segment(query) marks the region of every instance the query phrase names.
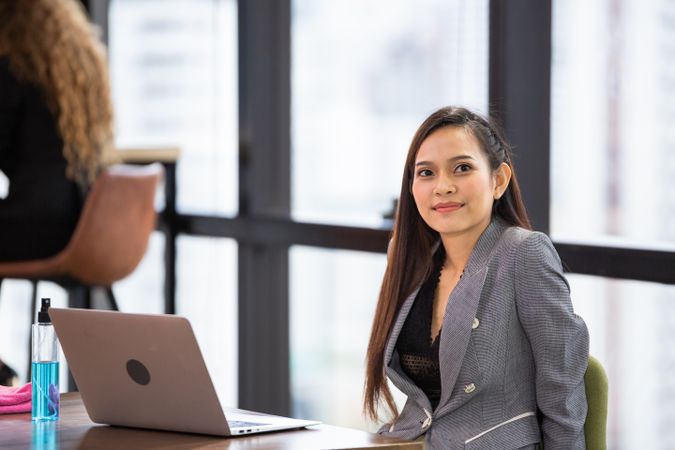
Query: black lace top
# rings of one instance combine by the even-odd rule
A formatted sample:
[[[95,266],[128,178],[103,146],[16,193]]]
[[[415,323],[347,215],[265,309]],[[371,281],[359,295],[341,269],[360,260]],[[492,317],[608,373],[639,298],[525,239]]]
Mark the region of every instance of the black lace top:
[[[399,336],[396,347],[398,352],[402,369],[428,397],[433,409],[437,408],[441,393],[441,382],[439,366],[439,349],[440,331],[434,340],[431,339],[431,330],[434,296],[439,281],[442,264],[445,256],[442,247],[434,256],[434,264],[430,275],[420,289],[417,295]]]

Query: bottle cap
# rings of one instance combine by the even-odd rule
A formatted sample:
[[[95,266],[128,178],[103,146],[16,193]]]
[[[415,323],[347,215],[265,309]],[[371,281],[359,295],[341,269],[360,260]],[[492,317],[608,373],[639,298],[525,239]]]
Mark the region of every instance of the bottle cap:
[[[50,298],[42,298],[41,301],[41,308],[38,314],[38,323],[51,323],[51,320],[48,313],[48,308],[49,310],[51,302]]]

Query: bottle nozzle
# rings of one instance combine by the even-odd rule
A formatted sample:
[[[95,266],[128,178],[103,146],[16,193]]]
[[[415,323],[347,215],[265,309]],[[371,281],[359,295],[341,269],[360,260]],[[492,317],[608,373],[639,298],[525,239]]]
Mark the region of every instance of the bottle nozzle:
[[[38,314],[38,323],[51,323],[51,320],[48,313],[48,309],[49,309],[51,305],[51,301],[50,298],[42,298],[41,301],[41,308]]]

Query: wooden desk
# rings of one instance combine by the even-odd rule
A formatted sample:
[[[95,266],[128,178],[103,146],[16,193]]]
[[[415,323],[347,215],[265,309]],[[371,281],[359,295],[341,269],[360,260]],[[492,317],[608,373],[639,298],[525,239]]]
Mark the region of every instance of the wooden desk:
[[[30,413],[13,415],[0,415],[0,448],[7,450],[31,449],[36,450],[101,449],[189,449],[200,448],[241,450],[259,449],[268,450],[277,449],[300,450],[339,449],[370,449],[423,450],[423,443],[418,441],[413,442],[396,440],[356,430],[325,425],[321,425],[302,430],[279,432],[231,438],[226,439],[200,435],[196,435],[105,426],[92,423],[86,413],[78,393],[68,393],[61,396],[61,418],[57,422],[32,424]]]
[[[127,164],[150,164],[158,161],[163,165],[165,172],[164,186],[165,200],[164,210],[160,212],[160,228],[165,233],[164,267],[164,313],[169,314],[175,314],[176,262],[176,240],[177,236],[176,217],[176,165],[181,150],[177,147],[154,147],[152,148],[117,148],[116,153],[118,161]]]

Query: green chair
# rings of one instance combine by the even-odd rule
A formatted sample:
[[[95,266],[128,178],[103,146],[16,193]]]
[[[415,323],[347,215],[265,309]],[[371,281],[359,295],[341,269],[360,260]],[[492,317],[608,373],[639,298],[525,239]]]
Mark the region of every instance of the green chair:
[[[608,379],[605,371],[601,363],[594,357],[589,354],[588,364],[584,379],[585,388],[588,407],[586,420],[584,426],[585,443],[588,450],[606,450],[607,446],[606,441],[606,430],[608,406]],[[540,450],[544,450],[543,441],[539,446]]]
[[[606,450],[607,446],[606,431],[608,407],[608,379],[605,371],[601,363],[594,356],[589,356],[588,365],[584,378],[585,387],[588,406],[587,417],[584,426],[584,431],[586,443],[586,448],[590,450]]]

